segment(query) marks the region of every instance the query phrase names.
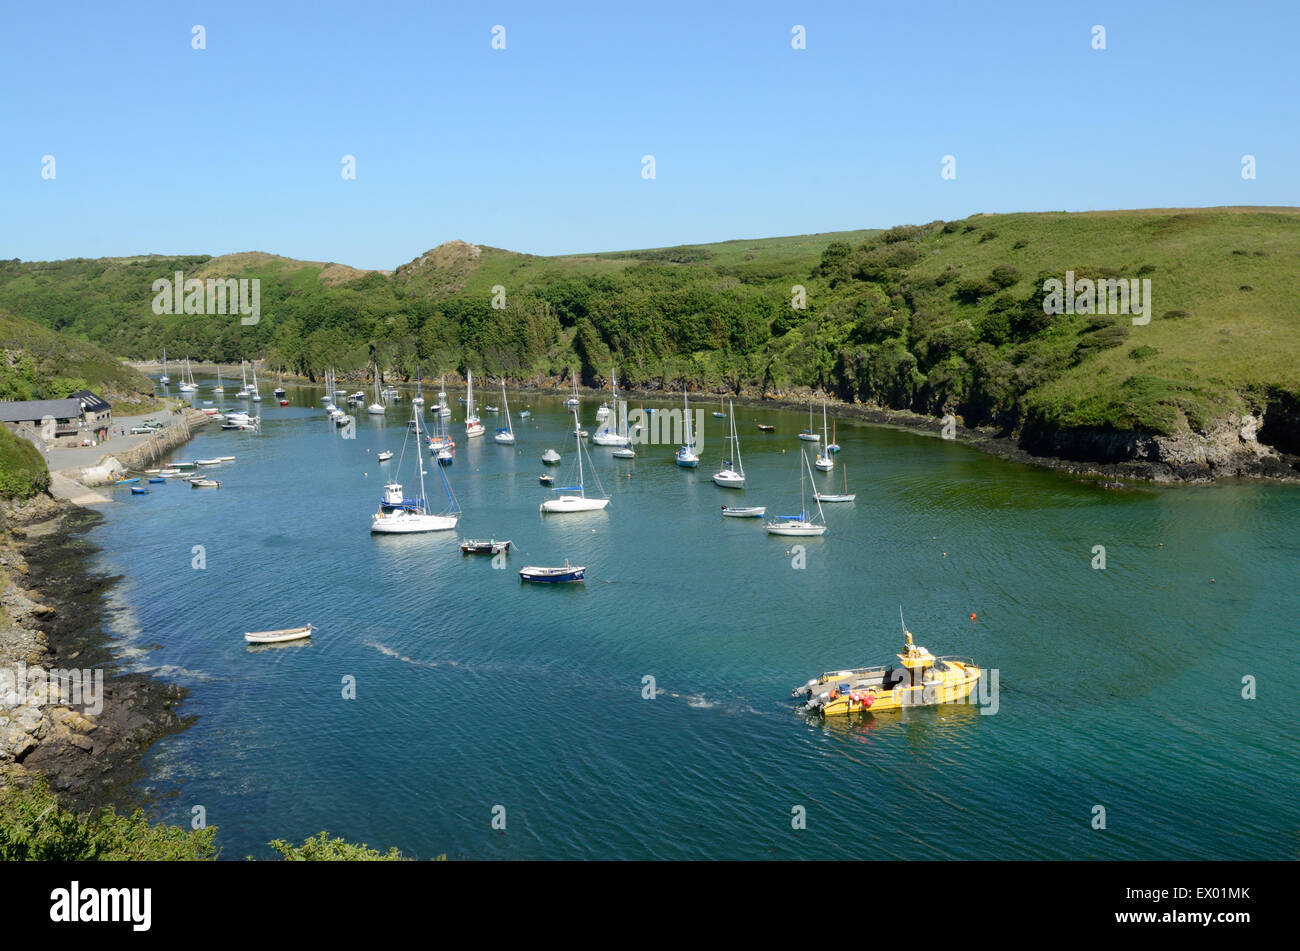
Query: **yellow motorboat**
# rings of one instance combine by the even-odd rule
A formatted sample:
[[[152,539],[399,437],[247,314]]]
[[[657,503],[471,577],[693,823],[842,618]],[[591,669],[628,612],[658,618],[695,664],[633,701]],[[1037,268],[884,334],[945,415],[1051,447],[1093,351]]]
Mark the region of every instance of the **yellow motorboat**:
[[[905,644],[897,665],[832,671],[825,672],[792,691],[793,696],[806,698],[803,709],[828,716],[897,710],[903,707],[926,706],[966,701],[980,679],[981,669],[968,658],[936,657],[925,648],[913,644],[911,633],[904,628]]]

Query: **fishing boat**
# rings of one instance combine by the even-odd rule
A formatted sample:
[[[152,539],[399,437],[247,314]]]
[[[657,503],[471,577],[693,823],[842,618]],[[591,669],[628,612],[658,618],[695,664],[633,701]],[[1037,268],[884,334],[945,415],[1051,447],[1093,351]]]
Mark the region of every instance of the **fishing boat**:
[[[571,408],[576,408],[581,404],[578,395],[578,388],[576,370],[572,377],[573,391],[573,395],[569,398],[565,400],[563,406]]]
[[[627,433],[626,404],[618,401],[616,374],[612,368],[611,379],[614,405],[619,408],[619,413],[612,431],[607,426],[596,434],[592,439],[594,443],[601,446],[616,447],[625,447],[631,442]],[[608,411],[603,418],[598,412],[598,420],[609,417]]]
[[[561,455],[553,449],[548,449],[541,455],[541,460],[544,464],[551,465],[558,465],[561,461]]]
[[[856,493],[849,493],[847,489],[847,466],[843,466],[844,482],[844,492],[840,494],[830,494],[815,492],[814,497],[818,502],[835,503],[853,502],[856,497]]]
[[[819,536],[825,534],[827,528],[819,501],[818,504],[818,515],[821,519],[820,523],[810,518],[806,508],[806,483],[811,480],[811,473],[806,454],[801,451],[801,461],[805,464],[801,468],[801,511],[799,515],[777,516],[775,521],[768,522],[765,526],[768,534],[790,536]]]
[[[192,488],[221,488],[221,483],[219,480],[194,477],[188,480]]]
[[[380,393],[380,388],[379,369],[376,361],[374,365],[374,402],[367,407],[368,414],[373,415],[383,415],[386,411],[386,407],[382,400]]]
[[[735,507],[722,505],[722,514],[724,517],[743,518],[755,518],[762,517],[766,512],[766,506],[746,507]]]
[[[728,441],[733,445],[735,460],[735,468],[732,468],[732,460],[723,460],[719,471],[712,476],[712,480],[720,487],[733,488],[744,488],[745,478],[739,448],[739,440],[735,425],[733,402],[731,410]]]
[[[818,452],[815,464],[818,469],[822,471],[830,471],[834,465],[833,455],[828,448]],[[826,431],[826,409],[824,400],[823,405],[823,444],[829,444]]]
[[[821,437],[813,430],[812,425],[813,413],[811,400],[809,406],[809,424],[807,428],[803,430],[798,434],[798,438],[804,441],[819,442]]]
[[[674,455],[677,466],[693,468],[698,466],[699,461],[691,417],[687,390],[684,385],[683,393],[686,439],[685,444],[680,447]]]
[[[528,566],[520,570],[521,580],[526,582],[551,583],[582,582],[585,576],[586,566],[571,566],[566,558],[564,567],[548,567]]]
[[[131,489],[131,494],[136,495],[140,495],[149,494],[150,490],[146,488],[138,486],[133,486]]]
[[[903,626],[904,644],[896,665],[827,671],[792,690],[792,696],[806,698],[801,708],[808,712],[829,716],[866,712],[876,713],[908,707],[929,706],[966,701],[980,678],[981,670],[971,659],[950,656],[936,657],[925,648],[914,644],[912,634]]]
[[[312,624],[301,627],[259,632],[246,632],[244,636],[246,641],[250,643],[278,643],[302,639],[310,637],[314,629]]]
[[[414,456],[420,491],[418,496],[412,499],[404,498],[402,484],[394,482],[385,485],[379,511],[372,518],[371,532],[394,534],[451,530],[456,527],[461,513],[443,469],[438,470],[448,502],[443,511],[436,514],[429,512],[426,501],[424,479],[425,472],[419,447],[422,441],[419,420],[419,409],[413,406],[413,416],[416,420],[415,437],[416,452]]]
[[[164,365],[163,372],[160,378],[160,382],[164,385],[166,385],[170,382],[170,378],[168,374],[168,368],[165,348],[163,348],[163,361]]]
[[[505,407],[506,423],[506,427],[497,429],[493,440],[499,444],[514,445],[516,440],[510,417],[509,408],[503,380],[502,383],[502,390],[503,404]]]
[[[579,437],[577,441],[578,475],[577,485],[560,487],[554,491],[572,492],[577,491],[577,495],[565,495],[544,501],[540,504],[539,511],[543,513],[571,513],[604,510],[611,500],[605,495],[588,499],[585,493],[583,462],[584,447]],[[577,410],[574,409],[575,426],[577,421]],[[597,483],[599,488],[599,480],[597,475]]]
[[[470,438],[483,435],[485,428],[475,411],[474,405],[472,383],[472,371],[467,371],[466,421],[466,437]]]
[[[488,540],[462,539],[460,546],[463,554],[489,554],[494,555],[508,552],[511,546],[511,540],[498,541],[494,539]]]

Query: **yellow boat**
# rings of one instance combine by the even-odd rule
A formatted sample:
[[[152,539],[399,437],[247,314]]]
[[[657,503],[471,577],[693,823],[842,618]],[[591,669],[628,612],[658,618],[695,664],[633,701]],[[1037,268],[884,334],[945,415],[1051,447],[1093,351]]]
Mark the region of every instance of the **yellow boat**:
[[[936,657],[925,648],[913,644],[911,633],[904,628],[905,642],[899,665],[829,671],[793,690],[791,695],[807,697],[802,709],[827,716],[896,710],[903,707],[930,706],[946,703],[965,702],[978,682],[981,671],[969,658]]]

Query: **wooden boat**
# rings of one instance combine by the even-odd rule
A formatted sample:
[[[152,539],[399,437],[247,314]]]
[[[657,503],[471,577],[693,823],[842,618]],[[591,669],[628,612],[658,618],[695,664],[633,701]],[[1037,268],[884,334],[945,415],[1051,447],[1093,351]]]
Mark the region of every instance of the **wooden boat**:
[[[912,635],[904,626],[905,641],[902,652],[897,655],[901,665],[851,669],[825,672],[792,691],[794,697],[807,697],[802,709],[826,716],[866,712],[876,713],[914,706],[932,706],[944,703],[965,702],[976,685],[981,674],[980,668],[968,658],[936,657],[925,648],[913,644]]]
[[[463,539],[460,545],[463,554],[496,554],[508,552],[511,546],[511,540],[498,541],[494,539],[488,540]]]
[[[735,507],[722,505],[722,514],[724,517],[747,518],[753,518],[762,517],[766,512],[766,506],[746,507]]]
[[[553,583],[582,582],[585,577],[585,566],[571,566],[566,558],[564,567],[547,567],[529,566],[522,569],[520,575],[522,581],[540,583]]]
[[[302,627],[258,632],[246,632],[244,636],[246,641],[250,643],[278,643],[302,639],[310,637],[314,629],[311,624]]]
[[[149,489],[137,486],[133,486],[131,489],[131,493],[134,495],[140,495],[149,494]]]
[[[218,480],[202,478],[193,478],[189,480],[192,488],[220,488],[222,483]]]
[[[774,425],[764,424],[758,424],[760,431],[771,433],[776,431]]]

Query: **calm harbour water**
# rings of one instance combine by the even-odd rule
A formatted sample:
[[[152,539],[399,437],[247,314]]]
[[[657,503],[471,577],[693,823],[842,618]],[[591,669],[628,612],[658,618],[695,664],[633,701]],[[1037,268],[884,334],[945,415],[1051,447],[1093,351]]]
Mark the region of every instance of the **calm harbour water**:
[[[401,458],[409,401],[377,420],[357,412],[356,439],[343,439],[321,410],[320,389],[290,387],[290,408],[263,401],[261,434],[207,430],[173,458],[238,457],[220,468],[221,490],[194,490],[178,481],[103,508],[98,567],[126,576],[112,596],[113,622],[132,664],[189,687],[194,727],[155,746],[145,763],[159,818],[185,826],[201,804],[227,858],[270,855],[269,839],[300,840],[319,831],[424,858],[1071,858],[1296,858],[1300,850],[1300,760],[1290,715],[1300,687],[1296,656],[1300,490],[1258,483],[1114,492],[921,435],[840,421],[835,472],[814,476],[824,491],[839,491],[845,465],[856,503],[825,506],[828,535],[806,541],[806,568],[792,568],[791,539],[767,536],[758,520],[721,519],[721,504],[767,504],[769,515],[798,512],[801,414],[737,407],[748,488],[724,491],[709,480],[725,450],[726,421],[707,416],[702,465],[692,472],[673,465],[671,446],[642,446],[633,462],[591,445],[597,475],[614,500],[602,514],[541,516],[540,455],[548,446],[564,454],[556,484],[570,484],[575,447],[560,396],[512,395],[519,444],[504,448],[490,439],[499,417],[483,414],[488,436],[468,442],[453,402],[458,458],[447,474],[465,514],[457,531],[398,537],[369,534],[382,483]],[[899,604],[918,644],[999,670],[997,714],[959,705],[822,723],[795,714],[789,690],[826,668],[891,662],[900,645]],[[585,586],[521,585],[519,567],[565,560],[589,566]],[[250,650],[242,632],[312,623],[320,629],[308,644]],[[507,570],[458,551],[460,536],[513,539]],[[408,441],[399,480],[411,487],[413,441]],[[425,450],[428,494],[438,496],[437,468]],[[1241,699],[1244,676],[1257,677],[1258,700]],[[598,399],[586,397],[580,415],[590,431]],[[1105,545],[1107,569],[1092,569],[1094,545]],[[1092,829],[1094,805],[1106,807],[1106,829]],[[793,807],[806,809],[806,829],[792,829]],[[496,805],[505,807],[506,830],[491,827]],[[193,569],[194,545],[204,545],[206,568]],[[399,457],[381,466],[374,454],[388,447]],[[663,692],[643,700],[646,674]]]

